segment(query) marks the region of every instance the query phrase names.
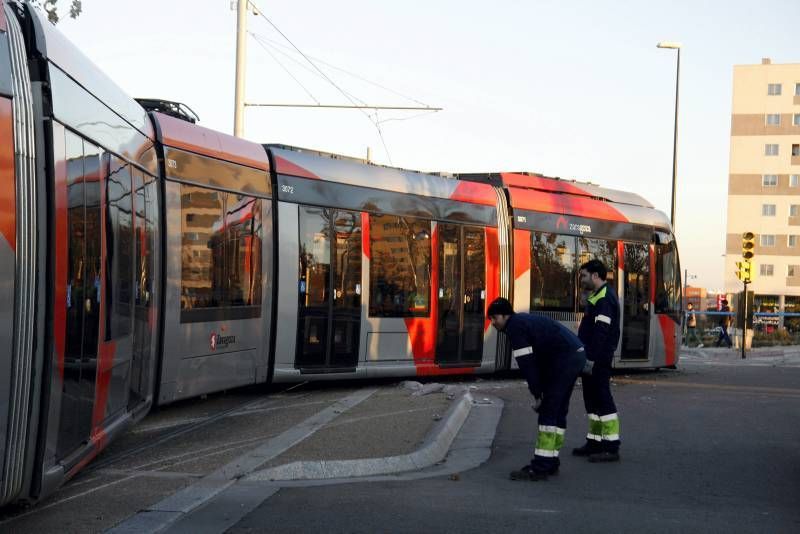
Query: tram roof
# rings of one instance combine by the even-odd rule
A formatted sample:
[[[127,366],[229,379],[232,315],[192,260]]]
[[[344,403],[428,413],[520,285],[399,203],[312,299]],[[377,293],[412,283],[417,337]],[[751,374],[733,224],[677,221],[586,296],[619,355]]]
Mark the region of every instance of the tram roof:
[[[442,173],[427,173],[373,164],[365,160],[313,150],[283,145],[268,144],[263,146],[272,153],[276,173],[308,179],[316,179],[349,185],[424,196],[455,200],[469,203],[493,206],[497,205],[497,195],[493,187],[489,184],[458,180],[453,177]]]
[[[496,172],[492,173],[458,174],[458,179],[487,183],[505,187],[508,191],[511,205],[515,211],[524,210],[616,222],[622,222],[669,228],[670,224],[666,215],[641,196],[634,193],[601,187],[591,183],[546,176],[538,173],[526,172]]]
[[[152,112],[151,115],[158,125],[161,141],[164,145],[200,154],[221,160],[240,164],[265,171],[269,171],[269,161],[266,153],[261,145],[239,138],[213,130],[158,112]]]

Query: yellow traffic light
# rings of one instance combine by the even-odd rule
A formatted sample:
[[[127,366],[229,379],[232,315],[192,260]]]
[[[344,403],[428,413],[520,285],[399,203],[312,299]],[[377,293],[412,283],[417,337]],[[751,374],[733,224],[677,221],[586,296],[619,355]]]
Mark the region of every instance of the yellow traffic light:
[[[741,271],[742,275],[741,280],[747,282],[752,282],[752,265],[750,261],[743,261],[742,264]]]
[[[755,234],[752,232],[745,232],[742,236],[742,257],[746,260],[750,260],[754,257],[755,239]]]
[[[735,263],[736,267],[736,275],[739,280],[743,280],[743,263],[745,262],[737,262]]]

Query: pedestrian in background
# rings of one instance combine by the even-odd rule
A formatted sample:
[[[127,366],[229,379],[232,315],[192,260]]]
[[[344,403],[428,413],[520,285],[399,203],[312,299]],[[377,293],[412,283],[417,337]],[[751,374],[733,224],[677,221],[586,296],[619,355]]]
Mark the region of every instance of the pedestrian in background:
[[[697,318],[692,304],[691,302],[687,304],[687,311],[686,318],[687,330],[686,343],[687,347],[691,347],[693,339],[699,349],[704,346],[698,337],[696,329],[697,325]]]
[[[515,313],[510,302],[502,297],[494,300],[488,307],[487,314],[493,326],[508,336],[514,356],[528,384],[529,391],[534,397],[533,409],[538,413],[538,430],[533,458],[530,463],[510,473],[511,480],[546,480],[549,475],[557,474],[560,464],[559,453],[564,441],[570,397],[578,377],[586,364],[584,349],[579,339],[565,326],[551,318],[525,313]]]
[[[731,312],[727,299],[724,299],[720,302],[722,303],[721,312],[726,312],[726,314],[720,316],[719,324],[720,328],[720,332],[716,345],[719,348],[724,341],[728,348],[732,348],[732,342],[727,331],[730,325],[730,317],[727,313]]]

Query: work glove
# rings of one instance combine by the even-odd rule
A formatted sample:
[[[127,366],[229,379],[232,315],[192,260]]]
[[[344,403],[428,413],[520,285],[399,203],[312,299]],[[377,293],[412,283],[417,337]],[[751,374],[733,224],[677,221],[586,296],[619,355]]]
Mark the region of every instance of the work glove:
[[[537,413],[538,413],[541,406],[542,401],[542,397],[536,397],[535,396],[534,401],[531,405],[532,409]]]
[[[594,362],[590,360],[587,360],[581,372],[582,375],[587,376],[591,376],[593,370]]]

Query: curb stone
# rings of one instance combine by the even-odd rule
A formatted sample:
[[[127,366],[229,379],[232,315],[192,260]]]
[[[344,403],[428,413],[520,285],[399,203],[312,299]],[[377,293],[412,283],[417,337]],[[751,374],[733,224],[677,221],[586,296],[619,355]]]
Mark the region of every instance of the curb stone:
[[[386,457],[350,460],[316,461],[298,461],[255,472],[247,477],[247,481],[281,481],[353,478],[392,474],[423,469],[441,462],[446,456],[453,441],[476,402],[467,390],[450,408],[429,434],[420,448],[407,454]]]

